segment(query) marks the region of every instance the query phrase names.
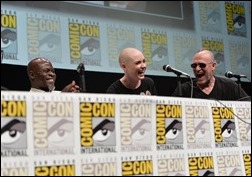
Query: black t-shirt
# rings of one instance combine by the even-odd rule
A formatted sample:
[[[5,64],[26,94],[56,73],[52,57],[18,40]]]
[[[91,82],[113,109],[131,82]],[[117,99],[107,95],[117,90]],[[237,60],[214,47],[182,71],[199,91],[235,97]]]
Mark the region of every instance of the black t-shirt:
[[[250,98],[246,93],[236,82],[231,79],[227,78],[217,77],[215,75],[215,83],[213,89],[210,93],[209,95],[208,95],[201,90],[196,84],[196,81],[193,81],[193,98],[211,99],[224,100],[249,100]],[[179,95],[179,90],[177,87],[174,91],[172,95],[173,96],[187,97],[191,97],[191,82],[187,82],[182,84],[181,83],[181,87],[182,95]]]
[[[107,93],[120,94],[128,94],[145,95],[157,95],[156,87],[155,86],[154,81],[150,78],[146,77],[142,80],[141,81],[141,85],[136,89],[130,89],[126,87],[122,84],[120,80],[118,80],[111,84],[111,86],[107,89]]]
[[[8,90],[8,88],[4,86],[1,86],[1,90]]]

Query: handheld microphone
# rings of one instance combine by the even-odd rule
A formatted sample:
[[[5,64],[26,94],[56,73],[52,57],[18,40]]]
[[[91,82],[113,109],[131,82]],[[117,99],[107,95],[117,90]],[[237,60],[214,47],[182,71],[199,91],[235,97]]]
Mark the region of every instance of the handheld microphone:
[[[190,77],[190,75],[186,73],[183,72],[171,67],[170,65],[164,65],[163,68],[164,71],[168,72],[172,72],[178,75],[178,76],[183,75],[189,77]]]
[[[235,78],[239,78],[237,79],[242,78],[247,78],[247,76],[245,75],[232,73],[231,71],[227,71],[225,74],[226,77],[230,78],[234,77]]]
[[[84,75],[85,68],[83,63],[80,63],[77,68],[77,72],[79,73],[80,79],[80,92],[86,92],[85,77],[85,73]]]

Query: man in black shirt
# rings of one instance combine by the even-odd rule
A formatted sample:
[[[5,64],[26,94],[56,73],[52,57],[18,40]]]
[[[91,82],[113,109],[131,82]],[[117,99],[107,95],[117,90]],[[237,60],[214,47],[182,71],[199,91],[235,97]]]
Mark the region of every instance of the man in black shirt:
[[[107,89],[107,93],[122,94],[129,94],[148,95],[157,95],[156,87],[155,86],[154,82],[151,78],[145,77],[145,73],[147,65],[143,53],[138,50],[134,48],[126,48],[124,49],[123,49],[119,56],[119,63],[124,72],[124,76],[116,81]]]
[[[231,79],[227,78],[218,77],[214,75],[214,72],[217,64],[211,51],[205,49],[201,49],[195,54],[193,58],[193,62],[191,65],[195,76],[195,80],[193,82],[193,93],[191,96],[191,82],[186,82],[181,85],[181,89],[182,93],[179,93],[179,88],[176,88],[173,93],[172,96],[190,97],[195,98],[211,99],[224,100],[249,100],[250,98],[242,88],[236,82]]]

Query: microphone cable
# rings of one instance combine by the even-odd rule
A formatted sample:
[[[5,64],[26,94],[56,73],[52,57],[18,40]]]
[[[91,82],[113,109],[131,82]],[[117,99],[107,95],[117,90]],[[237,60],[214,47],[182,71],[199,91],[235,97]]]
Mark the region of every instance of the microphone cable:
[[[193,98],[193,81],[191,77],[188,78],[190,78],[191,86],[191,94],[190,98]]]
[[[244,123],[249,125],[250,127],[251,125],[251,123],[245,121],[241,118],[235,114],[234,113],[234,112],[229,109],[226,105],[219,100],[212,98],[212,100],[214,100],[218,102],[226,108],[237,118]],[[236,140],[243,141],[241,138],[235,137]]]
[[[244,97],[240,98],[236,101],[251,101],[251,96],[246,96]],[[247,99],[248,99],[249,100],[247,100]]]
[[[251,123],[249,122],[244,121],[243,119],[238,116],[231,110],[223,103],[219,100],[217,99],[212,98],[212,100],[214,100],[218,102],[223,106],[229,110],[233,115],[241,121],[245,123],[246,124],[251,125]]]

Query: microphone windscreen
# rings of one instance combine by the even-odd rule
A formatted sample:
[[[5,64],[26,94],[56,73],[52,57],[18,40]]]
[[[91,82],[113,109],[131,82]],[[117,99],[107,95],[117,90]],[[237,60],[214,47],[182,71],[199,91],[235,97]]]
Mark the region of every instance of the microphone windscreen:
[[[225,76],[229,78],[232,77],[232,72],[231,71],[227,71],[225,74]]]

